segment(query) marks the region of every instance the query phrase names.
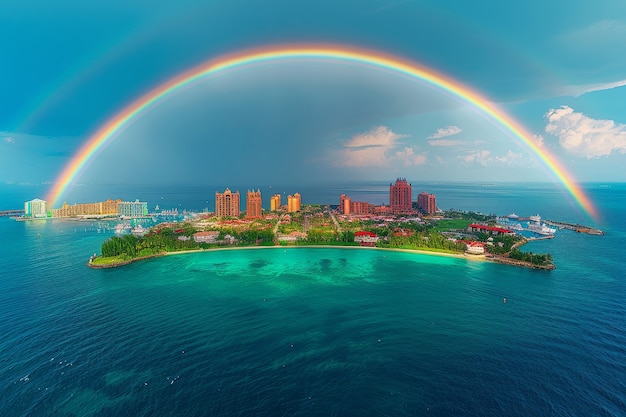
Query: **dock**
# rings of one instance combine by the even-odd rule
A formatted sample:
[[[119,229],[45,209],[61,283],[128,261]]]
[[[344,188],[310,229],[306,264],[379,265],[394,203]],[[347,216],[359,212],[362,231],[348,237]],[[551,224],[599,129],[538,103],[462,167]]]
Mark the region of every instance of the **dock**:
[[[15,210],[4,210],[0,211],[0,217],[7,216],[20,216],[24,214],[24,210],[22,209],[17,209]]]
[[[546,224],[558,227],[560,229],[567,229],[575,231],[579,233],[584,233],[594,235],[604,235],[604,231],[592,227],[578,224],[573,224],[569,223],[550,220],[543,220]]]

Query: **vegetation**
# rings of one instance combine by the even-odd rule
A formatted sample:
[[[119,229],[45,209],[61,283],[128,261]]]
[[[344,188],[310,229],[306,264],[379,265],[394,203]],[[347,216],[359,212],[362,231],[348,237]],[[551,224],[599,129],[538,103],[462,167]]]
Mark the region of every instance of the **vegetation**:
[[[379,238],[376,246],[382,248],[414,249],[450,253],[464,253],[466,249],[465,241],[470,240],[485,242],[486,252],[540,266],[552,265],[552,256],[548,254],[536,254],[522,252],[516,248],[527,241],[523,237],[515,235],[492,236],[487,233],[469,233],[467,228],[472,222],[494,223],[494,216],[477,213],[455,211],[446,213],[446,217],[438,220],[422,221],[411,220],[383,221],[356,217],[339,219],[337,228],[328,210],[320,206],[303,206],[302,211],[284,216],[278,225],[276,216],[264,219],[251,220],[234,218],[205,218],[195,223],[183,223],[166,226],[162,225],[152,228],[149,233],[142,237],[131,235],[115,236],[102,243],[102,256],[94,258],[90,264],[97,266],[121,264],[137,259],[176,251],[204,249],[226,245],[245,246],[257,246],[290,245],[284,241],[277,242],[274,230],[281,234],[296,232],[304,233],[292,245],[323,245],[356,246],[360,244],[354,241],[356,231],[374,232]],[[211,230],[219,232],[215,243],[196,242],[193,237],[196,231]]]
[[[553,259],[551,254],[534,254],[531,252],[522,252],[517,249],[513,249],[510,254],[510,258],[530,263],[534,265],[544,266],[553,264]]]

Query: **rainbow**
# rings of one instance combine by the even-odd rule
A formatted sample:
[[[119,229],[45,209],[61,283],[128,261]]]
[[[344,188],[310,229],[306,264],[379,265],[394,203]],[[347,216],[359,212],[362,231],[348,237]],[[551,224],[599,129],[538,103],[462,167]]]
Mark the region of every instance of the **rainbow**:
[[[431,69],[403,59],[376,51],[334,45],[328,46],[310,45],[284,46],[285,45],[245,51],[234,54],[222,56],[207,61],[166,81],[129,104],[97,130],[84,144],[64,168],[46,198],[52,206],[56,205],[68,188],[82,173],[91,159],[109,142],[113,140],[122,130],[150,108],[174,93],[206,77],[255,64],[269,62],[292,61],[296,59],[328,60],[350,62],[384,70],[418,80],[452,96],[481,113],[506,132],[533,152],[545,165],[556,180],[560,181],[585,212],[592,218],[596,218],[596,211],[590,200],[577,185],[573,178],[554,156],[550,155],[547,150],[537,145],[530,134],[513,118],[475,91],[453,79]]]

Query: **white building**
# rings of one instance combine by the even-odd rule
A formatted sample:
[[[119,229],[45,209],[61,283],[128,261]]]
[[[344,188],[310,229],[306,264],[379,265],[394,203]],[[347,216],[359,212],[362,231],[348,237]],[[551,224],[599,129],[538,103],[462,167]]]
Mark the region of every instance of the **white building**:
[[[47,201],[39,199],[33,199],[33,200],[25,202],[24,207],[24,215],[29,217],[42,218],[47,217]]]
[[[130,218],[144,217],[148,215],[148,211],[147,202],[141,202],[140,203],[138,199],[134,202],[118,202],[118,213],[121,217]]]

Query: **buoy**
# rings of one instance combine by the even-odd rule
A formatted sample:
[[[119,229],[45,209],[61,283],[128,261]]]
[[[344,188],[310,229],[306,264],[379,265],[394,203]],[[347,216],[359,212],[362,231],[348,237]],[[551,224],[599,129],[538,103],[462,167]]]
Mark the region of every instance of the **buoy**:
[[[507,299],[505,298],[503,298],[503,303],[506,304],[507,303]]]

